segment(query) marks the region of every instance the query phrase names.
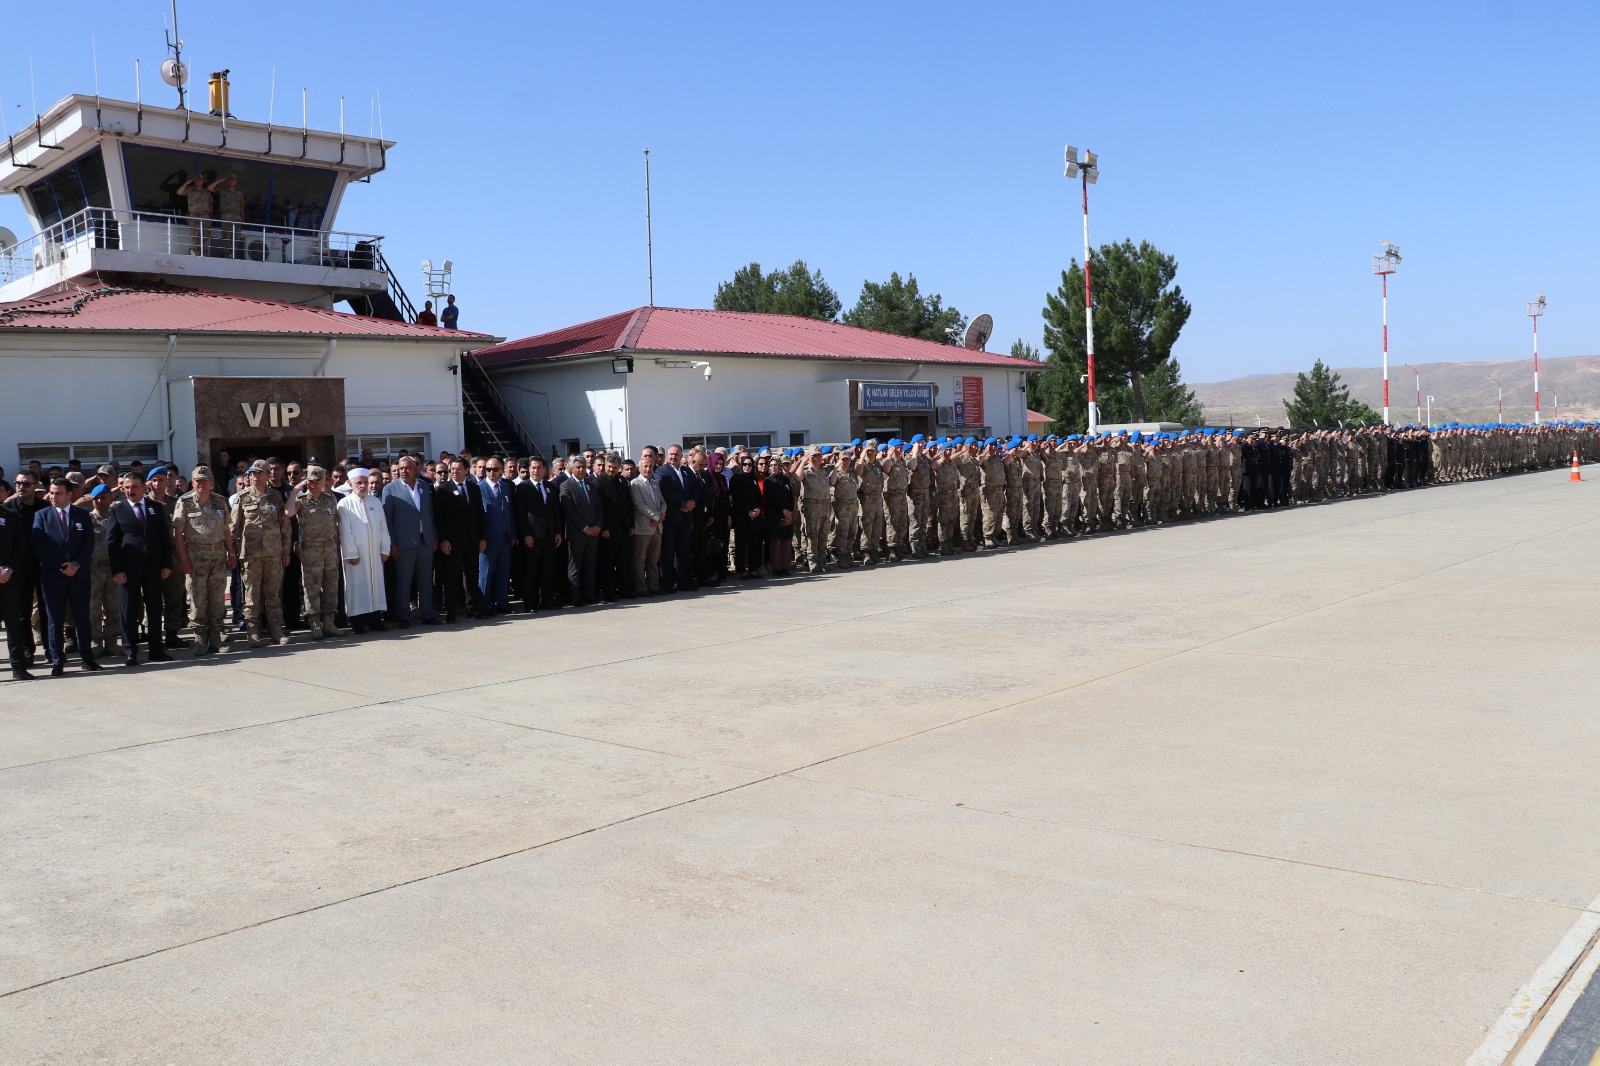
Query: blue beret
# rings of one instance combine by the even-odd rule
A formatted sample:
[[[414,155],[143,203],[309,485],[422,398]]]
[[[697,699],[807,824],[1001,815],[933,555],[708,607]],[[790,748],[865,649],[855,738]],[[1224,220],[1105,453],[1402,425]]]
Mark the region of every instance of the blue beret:
[[[1142,435],[1141,431],[1135,430],[1130,434],[1130,440],[1134,442],[1140,442],[1142,439]]]
[[[829,445],[825,445],[820,448],[820,454],[831,454],[833,450],[833,446]]]
[[[89,493],[90,498],[96,498],[108,491],[107,486],[103,484],[97,484]]]
[[[911,444],[922,442],[926,439],[923,434],[917,433],[911,439]]]
[[[1233,430],[1233,435],[1237,436],[1241,436],[1246,432],[1242,429],[1237,428]]]
[[[1036,434],[1030,434],[1027,438],[1028,441],[1040,441],[1041,439],[1040,435]]]
[[[851,441],[851,447],[857,447],[863,443],[861,438],[856,438]]]
[[[976,437],[969,436],[964,439],[963,444],[973,444],[977,443]]]

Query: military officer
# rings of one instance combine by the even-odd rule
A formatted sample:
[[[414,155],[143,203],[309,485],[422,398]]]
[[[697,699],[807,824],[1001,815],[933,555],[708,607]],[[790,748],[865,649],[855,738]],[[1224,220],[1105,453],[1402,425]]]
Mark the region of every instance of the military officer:
[[[172,509],[173,541],[179,571],[185,576],[195,638],[194,655],[198,658],[221,650],[223,629],[225,624],[225,592],[228,581],[227,571],[236,565],[228,504],[221,495],[213,492],[214,480],[210,467],[198,465],[191,473],[192,489],[178,498]]]
[[[269,484],[268,463],[258,460],[247,470],[249,483],[239,494],[230,518],[230,532],[242,571],[247,633],[250,646],[255,649],[264,645],[263,624],[270,630],[272,638],[281,646],[289,643],[283,615],[282,586],[285,568],[289,565],[291,503]]]
[[[345,632],[336,625],[340,575],[338,496],[332,492],[325,468],[311,464],[306,470],[305,489],[296,496],[295,504],[305,617],[312,638],[318,640],[339,636]]]

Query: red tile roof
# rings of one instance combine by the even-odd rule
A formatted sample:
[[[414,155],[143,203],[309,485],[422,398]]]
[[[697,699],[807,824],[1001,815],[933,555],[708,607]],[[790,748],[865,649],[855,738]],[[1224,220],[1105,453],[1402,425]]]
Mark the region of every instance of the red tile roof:
[[[58,291],[0,305],[0,333],[15,330],[114,332],[312,335],[320,337],[383,337],[471,341],[493,340],[489,335],[444,329],[286,303],[148,283],[131,283],[94,277],[77,279]]]
[[[1047,422],[1054,421],[1052,416],[1029,409],[1026,410],[1026,420],[1029,422]]]
[[[1042,363],[803,317],[774,314],[656,307],[635,309],[544,334],[507,342],[473,353],[482,366],[503,366],[615,351],[674,353],[718,353],[868,361],[998,366],[1042,370]]]

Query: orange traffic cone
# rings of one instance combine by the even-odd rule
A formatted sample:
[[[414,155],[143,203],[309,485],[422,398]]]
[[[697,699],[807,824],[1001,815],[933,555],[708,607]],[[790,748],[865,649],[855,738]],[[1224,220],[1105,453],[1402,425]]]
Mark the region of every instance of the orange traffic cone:
[[[1579,482],[1583,480],[1579,471],[1579,462],[1577,450],[1575,448],[1573,455],[1571,473],[1569,478],[1569,482]]]

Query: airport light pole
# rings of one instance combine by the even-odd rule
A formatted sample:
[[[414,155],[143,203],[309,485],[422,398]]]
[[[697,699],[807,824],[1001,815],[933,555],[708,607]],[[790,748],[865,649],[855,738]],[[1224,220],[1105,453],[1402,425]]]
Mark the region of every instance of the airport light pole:
[[[1372,267],[1373,273],[1380,276],[1382,283],[1382,323],[1383,401],[1383,423],[1387,427],[1390,423],[1389,366],[1387,314],[1387,277],[1396,272],[1401,259],[1397,246],[1386,240],[1383,243],[1383,253],[1372,256]]]
[[[1558,422],[1560,421],[1559,410],[1559,393],[1552,389],[1554,412],[1554,419]]]
[[[1426,417],[1425,424],[1428,429],[1432,430],[1431,409],[1431,405],[1433,401],[1433,397],[1429,394],[1426,398]]]
[[[1083,227],[1083,268],[1085,288],[1085,321],[1087,405],[1087,429],[1090,434],[1098,432],[1098,416],[1096,398],[1096,382],[1092,312],[1092,295],[1088,203],[1087,187],[1098,182],[1098,158],[1095,152],[1085,149],[1081,160],[1077,148],[1069,144],[1065,149],[1065,163],[1064,176],[1070,179],[1076,177],[1081,179]]]
[[[1420,388],[1420,373],[1415,367],[1410,364],[1401,364],[1409,369],[1412,369],[1414,374],[1416,387],[1416,419],[1419,424],[1422,420],[1422,396]]]
[[[1498,405],[1497,424],[1504,424],[1503,403],[1503,387],[1500,382],[1495,378],[1491,377],[1486,379],[1497,385]]]
[[[1526,313],[1533,321],[1533,377],[1534,399],[1534,421],[1536,425],[1540,423],[1540,399],[1538,379],[1538,320],[1545,313],[1546,305],[1546,300],[1542,293],[1537,293],[1534,301],[1526,303]]]

